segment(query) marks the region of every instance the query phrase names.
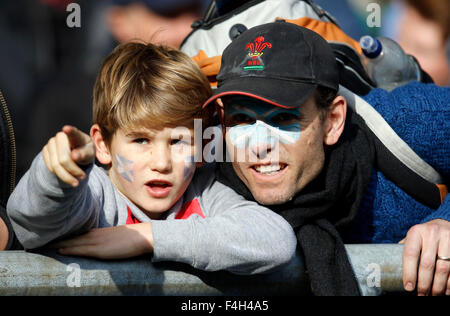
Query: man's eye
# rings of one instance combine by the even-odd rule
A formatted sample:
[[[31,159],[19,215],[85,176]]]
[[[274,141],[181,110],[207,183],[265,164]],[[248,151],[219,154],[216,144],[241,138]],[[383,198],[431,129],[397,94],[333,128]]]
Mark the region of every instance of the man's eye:
[[[255,123],[255,119],[245,114],[235,114],[237,115],[233,115],[229,120],[230,126],[240,125],[244,125],[251,124]]]
[[[271,122],[277,125],[282,126],[298,123],[299,122],[299,118],[296,115],[288,113],[280,113],[271,119]]]
[[[133,142],[138,144],[142,144],[144,145],[149,143],[149,140],[145,138],[138,138],[134,140],[133,141]]]

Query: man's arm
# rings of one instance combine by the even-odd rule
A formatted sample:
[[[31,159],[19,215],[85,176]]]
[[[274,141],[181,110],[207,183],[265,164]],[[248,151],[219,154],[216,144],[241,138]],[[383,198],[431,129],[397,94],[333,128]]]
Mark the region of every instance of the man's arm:
[[[450,117],[450,113],[448,101],[450,97],[450,88],[414,82],[388,92],[379,89],[375,89],[363,98],[376,109],[396,132],[418,155],[442,174],[446,179],[450,179]],[[450,255],[449,233],[450,227],[450,200],[448,195],[443,204],[420,223],[410,228],[404,240],[403,278],[405,289],[409,291],[417,289],[419,294],[450,294],[450,263],[435,259],[437,255],[446,256]],[[445,274],[447,280],[443,281]]]

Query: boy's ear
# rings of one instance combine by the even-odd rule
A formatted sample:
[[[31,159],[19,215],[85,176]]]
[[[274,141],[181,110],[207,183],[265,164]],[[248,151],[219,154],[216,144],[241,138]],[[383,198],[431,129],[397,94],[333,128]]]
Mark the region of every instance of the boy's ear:
[[[222,126],[222,129],[225,130],[224,125],[224,109],[222,101],[219,97],[216,101],[216,110],[218,114],[219,119]]]
[[[96,150],[96,156],[99,162],[105,165],[106,165],[110,164],[112,160],[110,151],[102,135],[100,126],[98,124],[94,124],[91,128],[90,131],[90,135]]]
[[[332,103],[327,111],[325,119],[325,125],[324,144],[329,145],[334,145],[339,139],[344,129],[345,122],[346,118],[347,106],[346,99],[342,96],[337,96],[332,102]]]

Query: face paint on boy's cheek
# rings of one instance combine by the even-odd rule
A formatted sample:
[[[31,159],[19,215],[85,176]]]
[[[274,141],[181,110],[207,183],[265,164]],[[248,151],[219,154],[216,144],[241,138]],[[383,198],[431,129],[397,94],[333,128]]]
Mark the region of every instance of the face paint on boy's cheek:
[[[274,127],[258,120],[253,125],[236,126],[229,128],[228,132],[231,143],[238,148],[244,148],[247,146],[252,146],[258,144],[267,144],[274,147],[276,143],[280,142],[286,144],[291,144],[296,142],[300,136],[300,125],[294,124],[288,127],[283,127],[283,131],[277,127]]]
[[[133,175],[133,171],[132,169],[134,165],[134,162],[118,154],[116,154],[115,159],[116,157],[117,170],[120,175],[127,181],[132,183],[134,179]]]
[[[184,167],[184,181],[186,181],[194,174],[196,167],[195,160],[195,156],[187,156],[186,158],[185,156]]]

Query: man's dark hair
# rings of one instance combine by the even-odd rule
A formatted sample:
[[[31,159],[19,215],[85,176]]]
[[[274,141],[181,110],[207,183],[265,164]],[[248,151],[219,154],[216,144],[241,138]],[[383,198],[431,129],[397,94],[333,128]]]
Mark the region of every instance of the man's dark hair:
[[[322,86],[318,86],[315,91],[314,94],[314,98],[321,115],[321,119],[324,119],[327,112],[332,102],[337,96],[337,91],[333,89],[326,87]]]

